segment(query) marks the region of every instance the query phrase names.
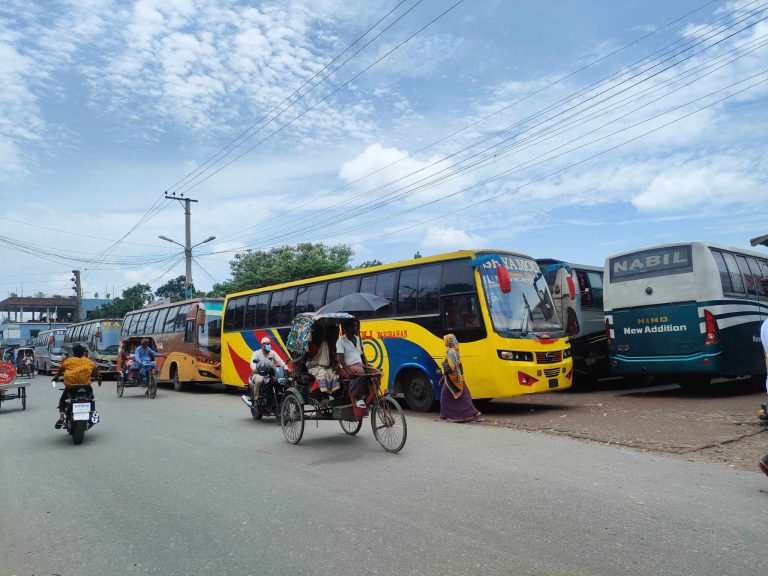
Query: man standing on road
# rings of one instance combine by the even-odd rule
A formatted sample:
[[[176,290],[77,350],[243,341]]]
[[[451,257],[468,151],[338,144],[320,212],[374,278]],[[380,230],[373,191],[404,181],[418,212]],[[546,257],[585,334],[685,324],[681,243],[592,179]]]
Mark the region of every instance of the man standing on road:
[[[760,336],[764,352],[767,370],[768,372],[768,318],[761,324]],[[757,414],[758,418],[762,420],[768,420],[768,404],[763,404]],[[768,373],[766,379],[766,393],[768,393]],[[765,284],[768,284],[768,282],[764,283],[764,287],[768,288]]]

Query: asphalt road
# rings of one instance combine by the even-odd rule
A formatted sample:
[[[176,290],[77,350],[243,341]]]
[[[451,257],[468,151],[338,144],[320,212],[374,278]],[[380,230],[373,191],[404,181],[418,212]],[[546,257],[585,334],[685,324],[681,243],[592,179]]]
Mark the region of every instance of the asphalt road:
[[[27,411],[22,412],[19,401],[5,402],[0,409],[0,575],[52,575],[324,574],[695,575],[768,574],[768,479],[760,474],[542,434],[478,425],[445,423],[409,417],[408,443],[399,455],[386,454],[374,440],[367,421],[358,438],[347,437],[335,421],[308,426],[301,446],[288,445],[273,420],[253,421],[237,396],[205,391],[178,393],[161,388],[155,401],[132,389],[117,399],[112,382],[96,392],[103,421],[87,433],[84,445],[74,446],[66,433],[53,429],[57,392],[40,376],[31,388]]]

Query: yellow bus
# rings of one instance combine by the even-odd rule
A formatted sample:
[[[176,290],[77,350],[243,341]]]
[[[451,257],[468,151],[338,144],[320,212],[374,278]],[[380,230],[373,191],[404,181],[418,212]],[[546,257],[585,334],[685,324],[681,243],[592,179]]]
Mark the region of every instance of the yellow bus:
[[[474,399],[501,398],[568,388],[573,382],[571,348],[557,314],[546,283],[535,261],[527,255],[497,250],[466,250],[340,273],[230,294],[225,299],[222,338],[222,381],[229,386],[244,386],[250,374],[249,358],[263,337],[269,336],[278,355],[287,360],[285,343],[292,320],[297,313],[316,311],[325,304],[351,293],[372,293],[387,299],[390,304],[373,314],[356,314],[361,320],[361,337],[366,358],[384,373],[383,384],[391,394],[404,397],[411,410],[428,411],[439,398],[439,370],[445,351],[443,335],[454,333],[460,342],[461,356],[468,385]]]
[[[126,314],[123,324],[122,337],[145,336],[153,338],[160,353],[167,357],[158,359],[158,381],[172,383],[175,390],[180,391],[188,384],[221,385],[220,339],[223,298],[201,298],[166,304],[156,305]]]

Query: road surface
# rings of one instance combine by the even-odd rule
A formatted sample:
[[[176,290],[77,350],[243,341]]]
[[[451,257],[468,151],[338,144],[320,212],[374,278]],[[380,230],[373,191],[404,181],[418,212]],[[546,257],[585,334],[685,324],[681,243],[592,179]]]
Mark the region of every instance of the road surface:
[[[0,407],[0,574],[35,575],[246,575],[405,574],[602,575],[751,575],[768,573],[768,478],[760,474],[539,433],[410,417],[407,444],[399,455],[386,454],[374,440],[367,420],[358,438],[346,436],[336,422],[308,425],[301,445],[288,445],[272,419],[255,422],[237,396],[205,391],[177,393],[162,387],[154,401],[131,389],[117,399],[112,382],[96,389],[102,422],[86,433],[84,445],[74,446],[66,433],[53,429],[57,392],[40,376],[30,388],[27,411],[14,401]]]

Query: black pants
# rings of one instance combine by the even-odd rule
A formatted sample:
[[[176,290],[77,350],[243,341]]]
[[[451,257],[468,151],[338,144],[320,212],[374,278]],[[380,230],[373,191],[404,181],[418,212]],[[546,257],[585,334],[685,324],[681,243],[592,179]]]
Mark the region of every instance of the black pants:
[[[93,397],[93,391],[92,386],[88,385],[78,385],[73,387],[65,388],[59,400],[58,408],[60,413],[64,413],[66,404],[65,402],[69,397],[70,391],[74,392],[80,388],[84,388],[88,394],[89,398]]]

